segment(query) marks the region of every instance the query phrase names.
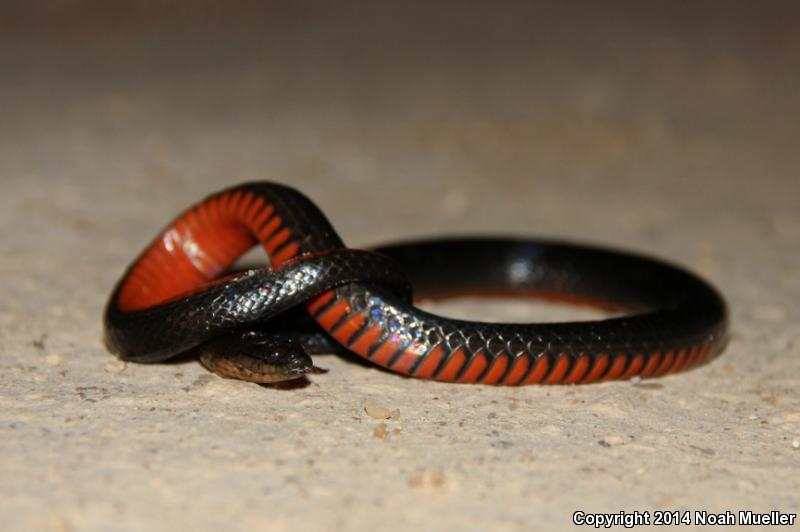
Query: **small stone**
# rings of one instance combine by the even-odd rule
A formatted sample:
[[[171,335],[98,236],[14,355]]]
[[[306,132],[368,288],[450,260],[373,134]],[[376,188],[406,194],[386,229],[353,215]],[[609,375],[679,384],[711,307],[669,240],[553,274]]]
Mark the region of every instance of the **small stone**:
[[[415,488],[423,489],[428,488],[437,488],[443,485],[445,479],[444,474],[441,470],[435,469],[437,470],[428,470],[419,472],[413,475],[409,480],[409,485]]]
[[[104,366],[104,370],[109,373],[119,373],[123,371],[126,367],[126,362],[120,360],[108,363]]]
[[[604,447],[609,447],[622,445],[626,442],[622,437],[612,434],[607,434],[597,443]]]
[[[800,438],[795,438],[792,442],[792,447],[795,449],[800,449]]]
[[[381,439],[385,439],[385,438],[387,434],[387,427],[386,423],[379,423],[381,424],[377,425],[373,431],[373,436],[376,438]]]
[[[46,357],[46,362],[49,366],[54,367],[61,365],[63,361],[63,358],[58,354],[53,353],[55,354],[51,354]]]
[[[33,347],[40,351],[44,350],[46,348],[46,344],[45,342],[47,338],[47,334],[46,333],[42,333],[38,339],[32,341],[31,343]]]
[[[393,417],[393,412],[387,408],[383,406],[371,401],[367,401],[364,405],[364,409],[367,415],[375,419],[389,419]],[[399,411],[396,411],[398,415],[399,415]]]

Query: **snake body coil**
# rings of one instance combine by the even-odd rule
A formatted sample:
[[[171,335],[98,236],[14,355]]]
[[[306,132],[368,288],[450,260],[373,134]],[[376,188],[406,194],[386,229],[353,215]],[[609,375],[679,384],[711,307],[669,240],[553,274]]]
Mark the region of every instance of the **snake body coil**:
[[[293,189],[273,183],[247,183],[213,194],[174,219],[131,265],[111,295],[104,318],[108,349],[133,362],[163,361],[191,349],[206,350],[204,362],[222,375],[263,382],[294,378],[315,370],[305,352],[332,350],[332,342],[381,366],[409,376],[447,381],[494,384],[573,383],[663,375],[699,365],[721,352],[727,342],[727,311],[721,296],[708,284],[687,271],[653,259],[598,248],[535,240],[472,238],[429,240],[375,248],[372,252],[347,249],[324,215],[308,198]],[[410,302],[408,281],[416,293],[435,298],[464,293],[540,297],[586,302],[624,313],[622,317],[582,322],[527,324],[490,323],[449,319],[420,310]],[[257,243],[268,253],[272,267],[220,278],[238,258]],[[285,328],[303,317],[291,309],[300,306],[317,323],[316,333],[302,329],[296,340],[281,340]]]

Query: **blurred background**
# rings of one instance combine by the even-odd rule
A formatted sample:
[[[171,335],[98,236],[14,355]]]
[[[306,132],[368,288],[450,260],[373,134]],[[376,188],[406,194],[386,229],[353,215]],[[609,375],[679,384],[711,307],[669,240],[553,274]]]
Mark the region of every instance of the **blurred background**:
[[[181,2],[61,0],[52,2],[4,2],[0,19],[0,182],[3,208],[11,224],[23,223],[66,253],[100,243],[108,274],[89,278],[102,294],[134,252],[180,209],[213,191],[244,180],[267,179],[294,185],[320,204],[349,245],[361,245],[398,238],[445,233],[507,233],[568,238],[635,247],[691,263],[716,277],[721,263],[737,269],[738,239],[747,239],[752,260],[786,261],[780,250],[797,244],[800,140],[800,11],[795,2],[606,2],[594,6],[581,2]],[[32,251],[41,246],[25,238],[8,241],[10,246]],[[43,255],[44,270],[59,268]]]
[[[91,194],[100,210],[111,196],[128,198],[134,217],[140,202],[167,202],[165,214],[223,185],[245,179],[271,179],[295,184],[324,205],[344,234],[367,239],[423,231],[447,218],[453,228],[569,233],[603,240],[617,232],[666,230],[676,217],[718,223],[706,211],[731,204],[746,210],[767,193],[770,205],[764,224],[792,209],[797,190],[800,53],[800,10],[794,2],[606,2],[592,6],[582,2],[181,2],[60,0],[52,2],[5,2],[0,19],[0,110],[0,175],[4,184],[35,179],[55,188],[66,210],[70,194]],[[379,224],[381,217],[402,216],[405,226]],[[524,198],[527,213],[508,206]]]
[[[791,442],[799,436],[800,290],[800,4],[794,1],[424,2],[259,2],[49,0],[0,3],[0,223],[4,229],[0,271],[0,398],[4,407],[0,476],[16,482],[0,486],[0,517],[14,529],[128,529],[255,527],[296,530],[298,522],[326,528],[427,528],[553,530],[565,527],[577,502],[597,510],[697,507],[797,511],[799,484]],[[628,383],[581,387],[505,389],[450,386],[404,379],[328,356],[323,365],[333,370],[306,389],[274,394],[210,377],[198,366],[118,366],[100,343],[102,308],[111,287],[135,254],[180,210],[215,190],[246,180],[265,179],[296,186],[318,203],[350,246],[439,234],[496,233],[572,239],[636,249],[679,262],[713,280],[731,303],[733,338],[727,352],[710,366],[633,390]],[[402,432],[378,441],[362,407],[365,393],[402,412]],[[503,318],[478,306],[476,318]]]

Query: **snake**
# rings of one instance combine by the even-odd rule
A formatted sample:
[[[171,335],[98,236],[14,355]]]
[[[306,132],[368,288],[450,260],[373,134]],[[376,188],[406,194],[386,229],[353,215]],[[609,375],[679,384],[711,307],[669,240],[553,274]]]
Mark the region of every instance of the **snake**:
[[[456,236],[399,242],[365,249],[348,248],[319,208],[306,196],[289,186],[272,182],[248,182],[219,191],[191,206],[169,223],[129,266],[112,291],[104,312],[104,339],[108,350],[127,362],[154,363],[194,355],[209,369],[223,377],[261,383],[276,383],[327,371],[314,366],[311,353],[347,351],[404,376],[448,382],[508,385],[586,383],[611,380],[655,377],[692,368],[714,359],[728,345],[729,322],[726,302],[717,290],[699,276],[673,263],[632,252],[565,241],[514,237]],[[533,323],[503,323],[449,318],[418,308],[417,302],[458,296],[529,298],[588,305],[610,313],[605,319]],[[241,255],[259,244],[270,258],[267,266],[235,271]]]

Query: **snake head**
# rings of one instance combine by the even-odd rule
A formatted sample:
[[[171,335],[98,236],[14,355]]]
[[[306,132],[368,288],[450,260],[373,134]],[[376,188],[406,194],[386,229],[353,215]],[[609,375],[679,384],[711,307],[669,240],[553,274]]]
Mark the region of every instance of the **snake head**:
[[[326,373],[323,369],[314,366],[311,358],[305,351],[297,340],[284,334],[269,333],[256,331],[246,331],[220,337],[204,345],[201,349],[200,361],[206,368],[223,377],[258,383],[274,383],[298,379],[310,374]]]

